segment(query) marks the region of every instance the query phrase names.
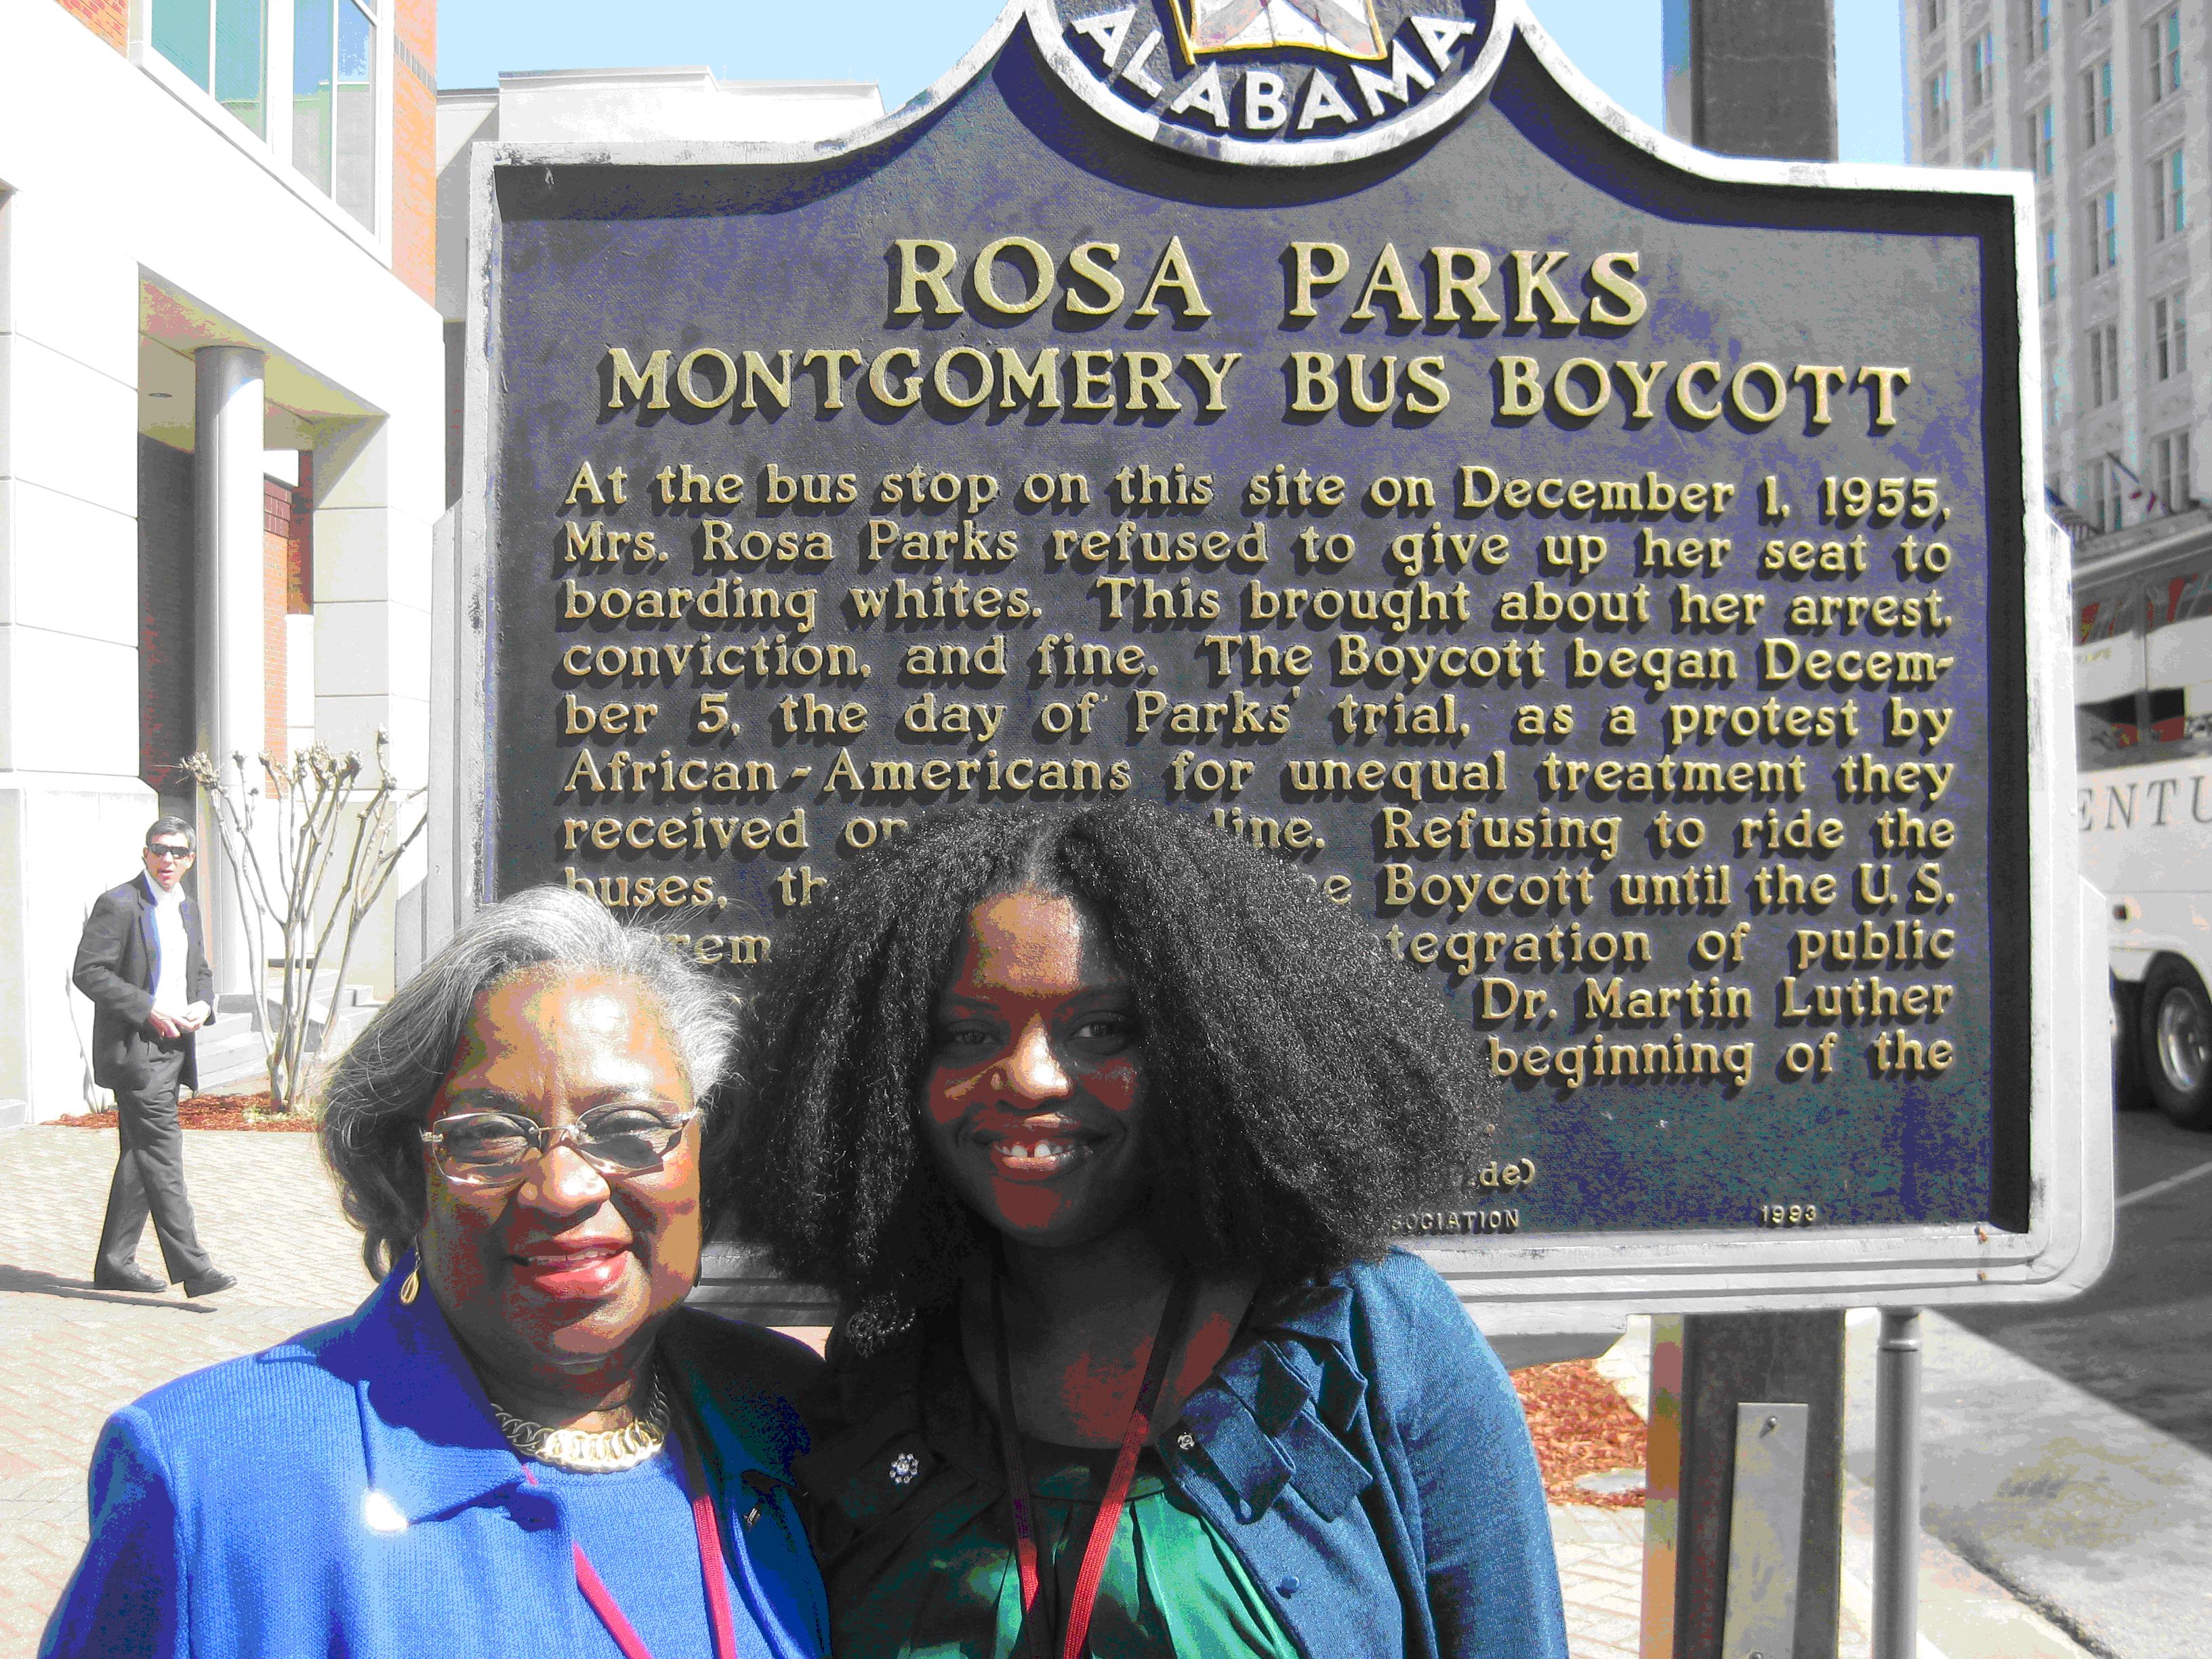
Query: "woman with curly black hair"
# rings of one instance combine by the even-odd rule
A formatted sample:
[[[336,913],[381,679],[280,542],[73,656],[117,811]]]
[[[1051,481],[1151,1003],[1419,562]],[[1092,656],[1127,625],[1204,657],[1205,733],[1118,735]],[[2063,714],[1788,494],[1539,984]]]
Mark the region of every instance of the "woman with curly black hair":
[[[1162,808],[1120,804],[1060,811],[979,809],[932,815],[887,850],[854,862],[787,941],[759,1001],[723,1157],[744,1233],[793,1274],[833,1285],[847,1308],[810,1413],[814,1449],[799,1465],[842,1656],[1252,1655],[1565,1659],[1563,1618],[1540,1480],[1519,1407],[1498,1361],[1431,1270],[1386,1244],[1389,1222],[1477,1143],[1473,1047],[1443,1005],[1294,870]]]

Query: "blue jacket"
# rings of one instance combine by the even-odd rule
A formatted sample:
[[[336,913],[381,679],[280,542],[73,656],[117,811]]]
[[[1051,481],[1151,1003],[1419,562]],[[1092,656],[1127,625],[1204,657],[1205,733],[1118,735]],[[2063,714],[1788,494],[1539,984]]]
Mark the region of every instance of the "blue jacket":
[[[1231,1546],[1285,1628],[1308,1659],[1568,1659],[1562,1603],[1540,1478],[1519,1401],[1501,1364],[1441,1279],[1417,1257],[1395,1250],[1296,1297],[1255,1309],[1242,1340],[1158,1443],[1168,1479]],[[815,1449],[800,1464],[833,1583],[849,1558],[858,1571],[908,1531],[905,1506],[933,1504],[951,1476],[945,1449],[928,1443],[917,1344],[842,1367],[810,1397]]]
[[[50,1622],[40,1652],[55,1656],[438,1655],[441,1658],[599,1651],[609,1639],[576,1584],[569,1532],[557,1496],[528,1482],[431,1296],[403,1305],[397,1292],[405,1261],[352,1316],[162,1387],[116,1413],[104,1428],[89,1474],[91,1534],[84,1556]],[[776,1659],[817,1659],[828,1651],[827,1605],[787,1482],[790,1460],[806,1443],[787,1397],[817,1362],[787,1339],[685,1310],[663,1332],[662,1352],[706,1432],[708,1478],[718,1496],[733,1580]]]

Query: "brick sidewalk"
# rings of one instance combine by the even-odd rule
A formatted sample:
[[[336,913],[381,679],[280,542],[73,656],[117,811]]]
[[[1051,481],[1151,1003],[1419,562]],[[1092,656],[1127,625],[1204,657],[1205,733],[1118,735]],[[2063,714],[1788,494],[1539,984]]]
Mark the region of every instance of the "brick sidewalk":
[[[217,1265],[239,1277],[239,1286],[207,1304],[97,1291],[90,1284],[91,1262],[117,1146],[113,1132],[35,1127],[0,1132],[0,1562],[6,1563],[8,1593],[0,1599],[0,1659],[28,1659],[86,1538],[84,1474],[100,1425],[113,1409],[171,1377],[264,1347],[353,1309],[368,1288],[354,1231],[343,1218],[310,1135],[186,1131],[186,1172],[203,1240]],[[1636,1659],[1642,1512],[1570,1506],[1553,1509],[1574,1659]],[[149,1230],[140,1265],[159,1272],[158,1250]]]
[[[1553,1505],[1550,1513],[1572,1659],[1637,1659],[1639,1652],[1643,1549],[1643,1510],[1635,1508],[1613,1509],[1579,1505]]]
[[[203,1241],[217,1266],[238,1276],[239,1287],[207,1303],[103,1292],[90,1285],[93,1257],[117,1150],[113,1131],[32,1127],[0,1132],[0,1560],[7,1563],[8,1592],[0,1598],[0,1659],[28,1659],[86,1539],[85,1471],[100,1425],[114,1408],[173,1376],[262,1348],[352,1309],[369,1288],[353,1230],[343,1219],[311,1135],[186,1131],[185,1170]],[[139,1264],[159,1273],[158,1249],[149,1229]]]

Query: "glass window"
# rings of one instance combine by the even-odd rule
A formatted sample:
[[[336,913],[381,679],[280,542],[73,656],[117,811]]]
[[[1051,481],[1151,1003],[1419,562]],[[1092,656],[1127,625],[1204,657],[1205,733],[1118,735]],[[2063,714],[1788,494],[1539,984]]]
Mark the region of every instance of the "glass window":
[[[354,0],[337,0],[337,59],[335,123],[337,132],[334,193],[340,205],[366,226],[375,227],[377,165],[376,23]]]
[[[2055,176],[2055,118],[2051,106],[2046,102],[2029,116],[2027,161],[2031,169],[2045,179]]]
[[[214,94],[233,114],[258,136],[264,133],[264,15],[263,0],[215,0]]]
[[[2152,359],[2157,379],[2164,382],[2187,373],[2186,310],[2183,294],[2157,297],[2150,303],[2153,346]]]
[[[1942,25],[1944,14],[1943,0],[1923,0],[1922,12],[1923,33],[1932,33],[1939,30]]]
[[[332,123],[333,15],[331,0],[294,0],[294,55],[293,164],[301,173],[327,195],[331,188]]]
[[[265,131],[264,94],[264,0],[152,0],[149,37],[156,52],[194,84],[210,92],[240,122],[258,135]]]
[[[1968,102],[1971,107],[1978,108],[1985,105],[1995,94],[1995,49],[1992,32],[1985,30],[1970,44]]]
[[[2088,645],[2133,632],[2142,608],[2142,595],[2131,588],[2093,598],[2084,598],[2077,606],[2075,644]],[[2084,506],[2092,506],[2098,498],[2099,491],[2087,489],[2081,493]],[[2084,466],[2082,476],[2087,481],[2094,467],[2102,466],[2100,462]]]
[[[1952,92],[1950,70],[1947,68],[1937,71],[1927,81],[1927,137],[1931,141],[1943,137],[1949,132],[1952,120]]]
[[[195,84],[205,88],[210,79],[212,13],[211,0],[154,0],[150,26],[151,41],[156,51]]]
[[[2182,78],[2181,19],[2178,5],[2153,24],[2148,31],[2150,66],[2150,96],[2155,102],[2179,89]]]
[[[2190,434],[2185,430],[2157,438],[2152,447],[2154,487],[2160,510],[2168,514],[2182,511],[2192,505]],[[2203,601],[2186,612],[2191,617],[2212,608],[2212,594],[2191,596]],[[2179,604],[2176,604],[2174,621],[2182,619]]]
[[[2147,622],[2152,629],[2212,614],[2212,567],[2202,566],[2154,576],[2148,586]],[[2160,443],[2179,442],[2180,459],[2185,467],[2188,440],[2185,432]],[[2180,479],[2185,483],[2186,471]]]
[[[2091,409],[2101,408],[2119,397],[2119,366],[2116,325],[2108,324],[2090,329],[2086,338]]]
[[[2028,55],[2031,60],[2039,59],[2048,52],[2051,43],[2051,0],[2025,0]]]
[[[2087,219],[2089,275],[2095,276],[2117,268],[2120,258],[2116,191],[2107,191],[2089,198],[2087,208]]]
[[[2083,72],[2083,95],[2087,141],[2092,148],[2113,133],[2113,79],[2111,61],[2107,58]]]
[[[354,0],[295,0],[293,162],[299,171],[362,224],[375,228],[378,195],[378,42],[374,9]]]
[[[2153,240],[2163,240],[2186,229],[2186,178],[2184,152],[2178,149],[2152,161],[2149,167],[2149,199]]]
[[[2042,235],[2042,289],[2044,300],[2055,301],[2058,296],[2058,237],[2056,230],[2045,228]]]

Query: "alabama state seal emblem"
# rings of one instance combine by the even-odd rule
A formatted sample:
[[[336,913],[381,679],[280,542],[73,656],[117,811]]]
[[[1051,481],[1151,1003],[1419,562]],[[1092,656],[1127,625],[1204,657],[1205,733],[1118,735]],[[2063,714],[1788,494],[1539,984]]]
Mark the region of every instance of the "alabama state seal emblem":
[[[1497,15],[1501,0],[1032,0],[1031,21],[1049,59],[1086,100],[1120,125],[1180,149],[1243,161],[1310,163],[1375,152],[1431,129],[1469,101],[1493,73],[1507,34]]]

